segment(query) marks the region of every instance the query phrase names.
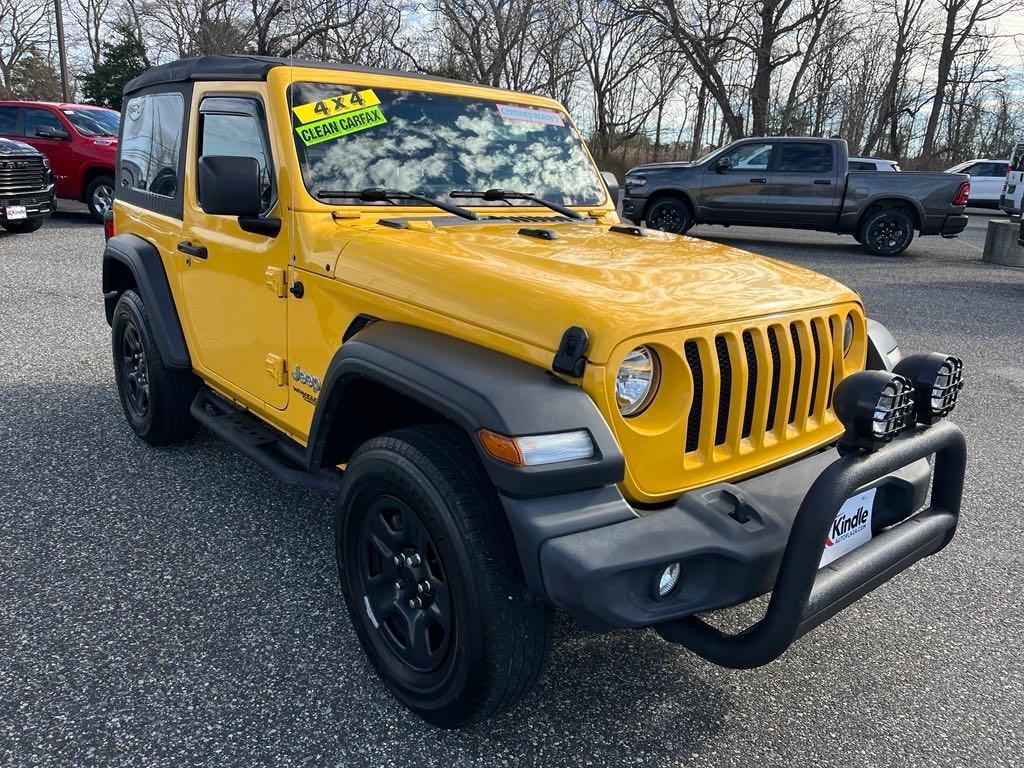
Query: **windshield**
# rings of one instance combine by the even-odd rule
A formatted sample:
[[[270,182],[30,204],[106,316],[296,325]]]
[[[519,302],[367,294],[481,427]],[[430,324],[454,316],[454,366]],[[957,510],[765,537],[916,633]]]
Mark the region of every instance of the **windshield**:
[[[117,137],[120,121],[120,113],[112,110],[100,109],[64,109],[63,112],[79,133],[87,137]]]
[[[306,189],[314,196],[326,191],[354,191],[374,187],[416,192],[435,199],[446,199],[453,190],[481,191],[494,188],[527,193],[565,205],[584,206],[601,204],[606,197],[603,184],[578,135],[561,112],[500,101],[424,92],[356,87],[309,82],[291,84],[289,92],[297,152]],[[508,205],[500,201],[472,200],[467,205]],[[332,199],[332,203],[366,205],[358,200]]]

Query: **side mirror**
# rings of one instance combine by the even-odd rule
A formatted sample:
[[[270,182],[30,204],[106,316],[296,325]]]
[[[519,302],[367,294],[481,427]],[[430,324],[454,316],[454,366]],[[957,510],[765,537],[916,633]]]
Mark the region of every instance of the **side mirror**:
[[[251,157],[205,155],[198,160],[198,191],[200,206],[206,214],[245,217],[259,217],[262,205],[258,161]]]
[[[617,178],[613,172],[607,171],[602,171],[601,174],[607,186],[609,195],[617,211],[622,195],[620,186]]]
[[[35,136],[39,138],[44,138],[58,140],[65,140],[70,138],[68,132],[62,128],[49,125],[41,125],[36,127]]]
[[[715,161],[713,168],[716,172],[721,173],[730,170],[733,165],[731,158],[727,157],[722,157]]]

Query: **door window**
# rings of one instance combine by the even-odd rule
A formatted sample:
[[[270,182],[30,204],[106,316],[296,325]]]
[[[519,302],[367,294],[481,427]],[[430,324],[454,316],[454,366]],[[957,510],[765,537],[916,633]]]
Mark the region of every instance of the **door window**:
[[[779,165],[779,172],[800,173],[812,173],[821,174],[830,173],[833,169],[833,154],[831,145],[824,143],[802,142],[783,143]]]
[[[15,131],[17,120],[17,107],[4,106],[0,108],[0,134],[13,135]]]
[[[200,109],[201,114],[199,155],[252,157],[258,161],[261,188],[262,212],[266,213],[274,205],[274,191],[272,165],[267,147],[265,126],[260,103],[254,99],[243,98],[211,97],[203,100]]]
[[[67,131],[57,117],[47,110],[33,108],[29,108],[25,110],[23,133],[24,137],[37,138],[37,132],[39,128],[49,128],[53,130],[55,134],[67,136]]]
[[[877,169],[876,164],[872,162],[860,161],[849,161],[849,171],[876,171]]]
[[[731,170],[768,170],[774,144],[768,143],[750,143],[745,144],[725,153],[722,157],[731,160]]]
[[[997,177],[1001,178],[1005,176],[1007,168],[1007,163],[981,162],[971,166],[963,172],[968,173],[974,177]]]

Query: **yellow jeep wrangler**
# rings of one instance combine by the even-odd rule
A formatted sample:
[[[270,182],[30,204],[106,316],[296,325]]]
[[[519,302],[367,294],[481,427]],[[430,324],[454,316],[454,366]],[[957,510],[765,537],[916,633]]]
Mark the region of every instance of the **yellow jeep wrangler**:
[[[420,75],[251,56],[211,56],[154,67],[126,85],[113,212],[103,259],[103,285],[117,385],[127,421],[142,441],[161,446],[189,438],[202,424],[285,483],[335,494],[336,559],[353,626],[381,679],[402,703],[432,723],[450,728],[491,716],[515,703],[537,679],[548,646],[552,606],[594,631],[645,627],[719,665],[748,668],[771,662],[800,636],[951,539],[958,519],[965,461],[962,433],[947,420],[961,387],[962,363],[944,354],[902,355],[889,332],[867,319],[858,295],[828,277],[725,246],[621,224],[615,212],[616,186],[599,172],[564,108],[550,99]],[[772,592],[764,618],[733,635],[698,615]]]

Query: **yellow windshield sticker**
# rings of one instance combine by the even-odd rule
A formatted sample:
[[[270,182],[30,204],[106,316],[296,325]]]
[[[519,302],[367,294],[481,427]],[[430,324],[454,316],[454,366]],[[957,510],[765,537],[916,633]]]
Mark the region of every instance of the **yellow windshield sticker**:
[[[293,107],[293,112],[302,123],[309,123],[327,118],[380,104],[381,102],[372,89],[366,89],[352,93],[329,97],[325,99]]]
[[[387,121],[379,106],[371,106],[357,111],[344,113],[313,123],[296,127],[297,134],[307,147],[332,139],[386,123]]]

